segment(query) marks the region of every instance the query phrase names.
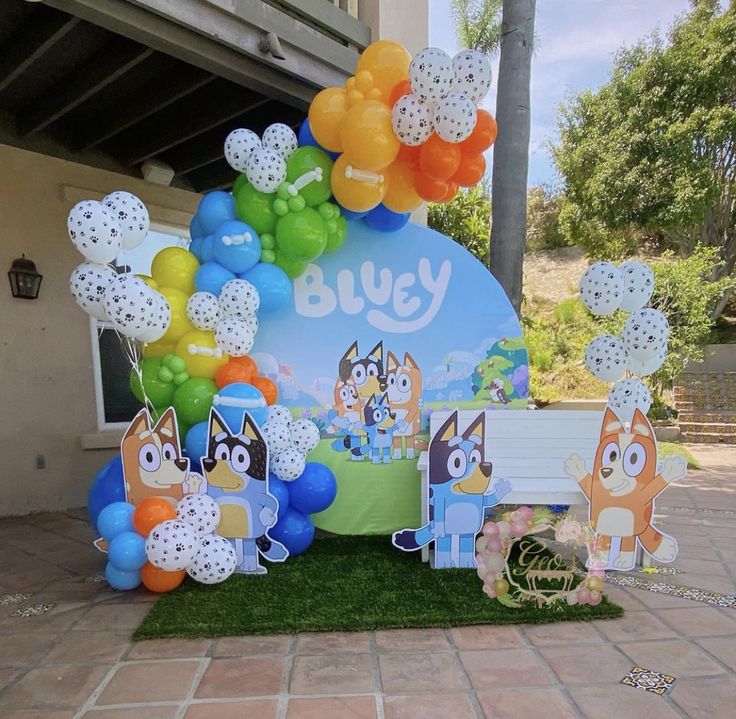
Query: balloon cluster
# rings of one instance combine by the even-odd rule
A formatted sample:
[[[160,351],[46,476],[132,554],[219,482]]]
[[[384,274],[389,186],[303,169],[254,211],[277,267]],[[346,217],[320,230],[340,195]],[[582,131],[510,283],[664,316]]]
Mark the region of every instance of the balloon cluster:
[[[462,51],[452,58],[438,48],[425,48],[412,59],[404,47],[390,40],[380,40],[367,47],[359,58],[355,75],[347,80],[343,88],[333,87],[321,91],[310,105],[307,124],[300,131],[300,140],[319,146],[336,158],[331,177],[332,194],[351,220],[361,218],[376,229],[394,232],[406,223],[410,212],[418,208],[423,201],[450,202],[460,186],[472,186],[481,180],[486,170],[483,154],[495,140],[496,125],[492,115],[476,107],[489,90],[492,77],[490,63],[483,54],[474,50]]]
[[[104,574],[110,585],[116,590],[131,590],[142,584],[152,592],[167,592],[179,586],[187,574],[198,582],[209,584],[219,583],[231,576],[236,567],[236,556],[231,544],[225,539],[214,534],[220,519],[220,508],[213,499],[204,494],[191,494],[184,497],[175,507],[167,499],[155,497],[144,500],[136,506],[120,501],[109,504],[101,510],[97,519],[97,527],[103,539],[107,541],[108,561]]]
[[[102,201],[86,200],[76,203],[67,217],[67,229],[73,244],[87,259],[74,269],[70,278],[70,291],[81,309],[96,319],[110,321],[115,329],[125,337],[143,342],[155,342],[165,334],[170,323],[171,310],[166,297],[139,277],[129,273],[118,274],[112,265],[121,251],[135,248],[145,240],[149,227],[149,214],[140,199],[126,191],[115,191],[104,197]]]
[[[609,394],[609,404],[625,422],[630,420],[637,408],[646,414],[651,406],[651,394],[640,378],[656,371],[666,359],[669,327],[666,317],[659,311],[645,306],[650,300],[654,287],[654,273],[645,263],[630,260],[619,267],[609,262],[597,262],[589,266],[580,281],[581,299],[592,313],[601,316],[611,315],[619,310],[630,314],[624,325],[621,337],[609,334],[598,335],[585,348],[585,365],[594,376],[602,381],[615,383]]]

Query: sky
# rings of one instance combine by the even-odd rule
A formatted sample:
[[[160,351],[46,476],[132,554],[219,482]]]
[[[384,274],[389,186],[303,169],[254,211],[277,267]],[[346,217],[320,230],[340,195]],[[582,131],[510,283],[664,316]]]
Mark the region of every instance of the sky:
[[[675,19],[689,8],[689,0],[537,0],[535,31],[537,46],[532,62],[531,102],[532,116],[529,174],[529,185],[554,184],[558,179],[547,145],[556,138],[555,110],[568,94],[588,88],[595,88],[606,82],[612,66],[612,56],[619,47],[632,44],[658,29],[664,35]],[[429,0],[430,14],[430,45],[442,48],[452,56],[459,48],[450,15],[450,0]],[[497,70],[497,57],[494,62],[494,81],[490,93],[483,104],[494,114]]]

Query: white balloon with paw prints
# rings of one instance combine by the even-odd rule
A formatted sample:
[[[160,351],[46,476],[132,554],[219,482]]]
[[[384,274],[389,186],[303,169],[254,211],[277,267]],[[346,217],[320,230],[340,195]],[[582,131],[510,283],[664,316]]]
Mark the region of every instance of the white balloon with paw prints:
[[[180,521],[189,523],[198,535],[206,535],[215,531],[219,523],[221,514],[219,506],[216,501],[206,494],[188,494],[179,501],[176,508],[177,517]]]
[[[587,369],[597,378],[605,382],[614,382],[624,376],[627,366],[627,356],[623,341],[614,335],[605,334],[596,337],[588,343],[585,349],[585,364]]]
[[[665,316],[658,310],[651,308],[646,308],[636,312],[629,316],[624,325],[622,333],[623,340],[628,354],[641,362],[645,362],[666,353],[669,331],[669,324]]]
[[[200,550],[186,570],[188,575],[196,581],[205,584],[216,584],[226,580],[234,573],[237,565],[237,557],[232,545],[226,538],[216,535],[211,535],[200,538]]]
[[[588,267],[581,278],[579,286],[582,301],[594,315],[606,316],[614,313],[622,305],[624,285],[623,277],[618,267],[610,262],[596,262]]]
[[[200,549],[200,539],[191,525],[180,520],[167,520],[154,527],[149,534],[146,540],[146,554],[150,562],[157,568],[168,571],[176,571],[185,569],[190,565]]]

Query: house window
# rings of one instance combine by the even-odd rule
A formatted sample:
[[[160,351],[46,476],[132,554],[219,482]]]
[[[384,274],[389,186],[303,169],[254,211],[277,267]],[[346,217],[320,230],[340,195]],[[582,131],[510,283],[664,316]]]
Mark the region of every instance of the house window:
[[[93,366],[98,427],[99,431],[125,428],[142,405],[133,395],[129,385],[131,365],[122,348],[117,334],[110,323],[90,318]],[[150,275],[152,261],[156,254],[164,248],[174,246],[187,248],[189,244],[188,231],[178,228],[156,225],[152,225],[145,241],[138,247],[121,253],[116,261],[118,267],[137,274]]]

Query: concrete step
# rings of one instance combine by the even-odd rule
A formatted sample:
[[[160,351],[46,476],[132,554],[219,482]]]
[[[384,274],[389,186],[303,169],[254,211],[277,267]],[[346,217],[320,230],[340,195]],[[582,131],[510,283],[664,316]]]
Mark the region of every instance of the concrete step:
[[[736,424],[736,412],[717,412],[695,409],[680,409],[678,416],[678,423],[682,424],[695,422],[699,423]]]
[[[721,435],[709,433],[682,433],[682,442],[686,443],[703,444],[723,444],[736,445],[736,434],[732,435]]]
[[[678,421],[682,434],[702,434],[725,435],[732,435],[736,436],[736,424],[731,423],[691,422],[686,422]]]

